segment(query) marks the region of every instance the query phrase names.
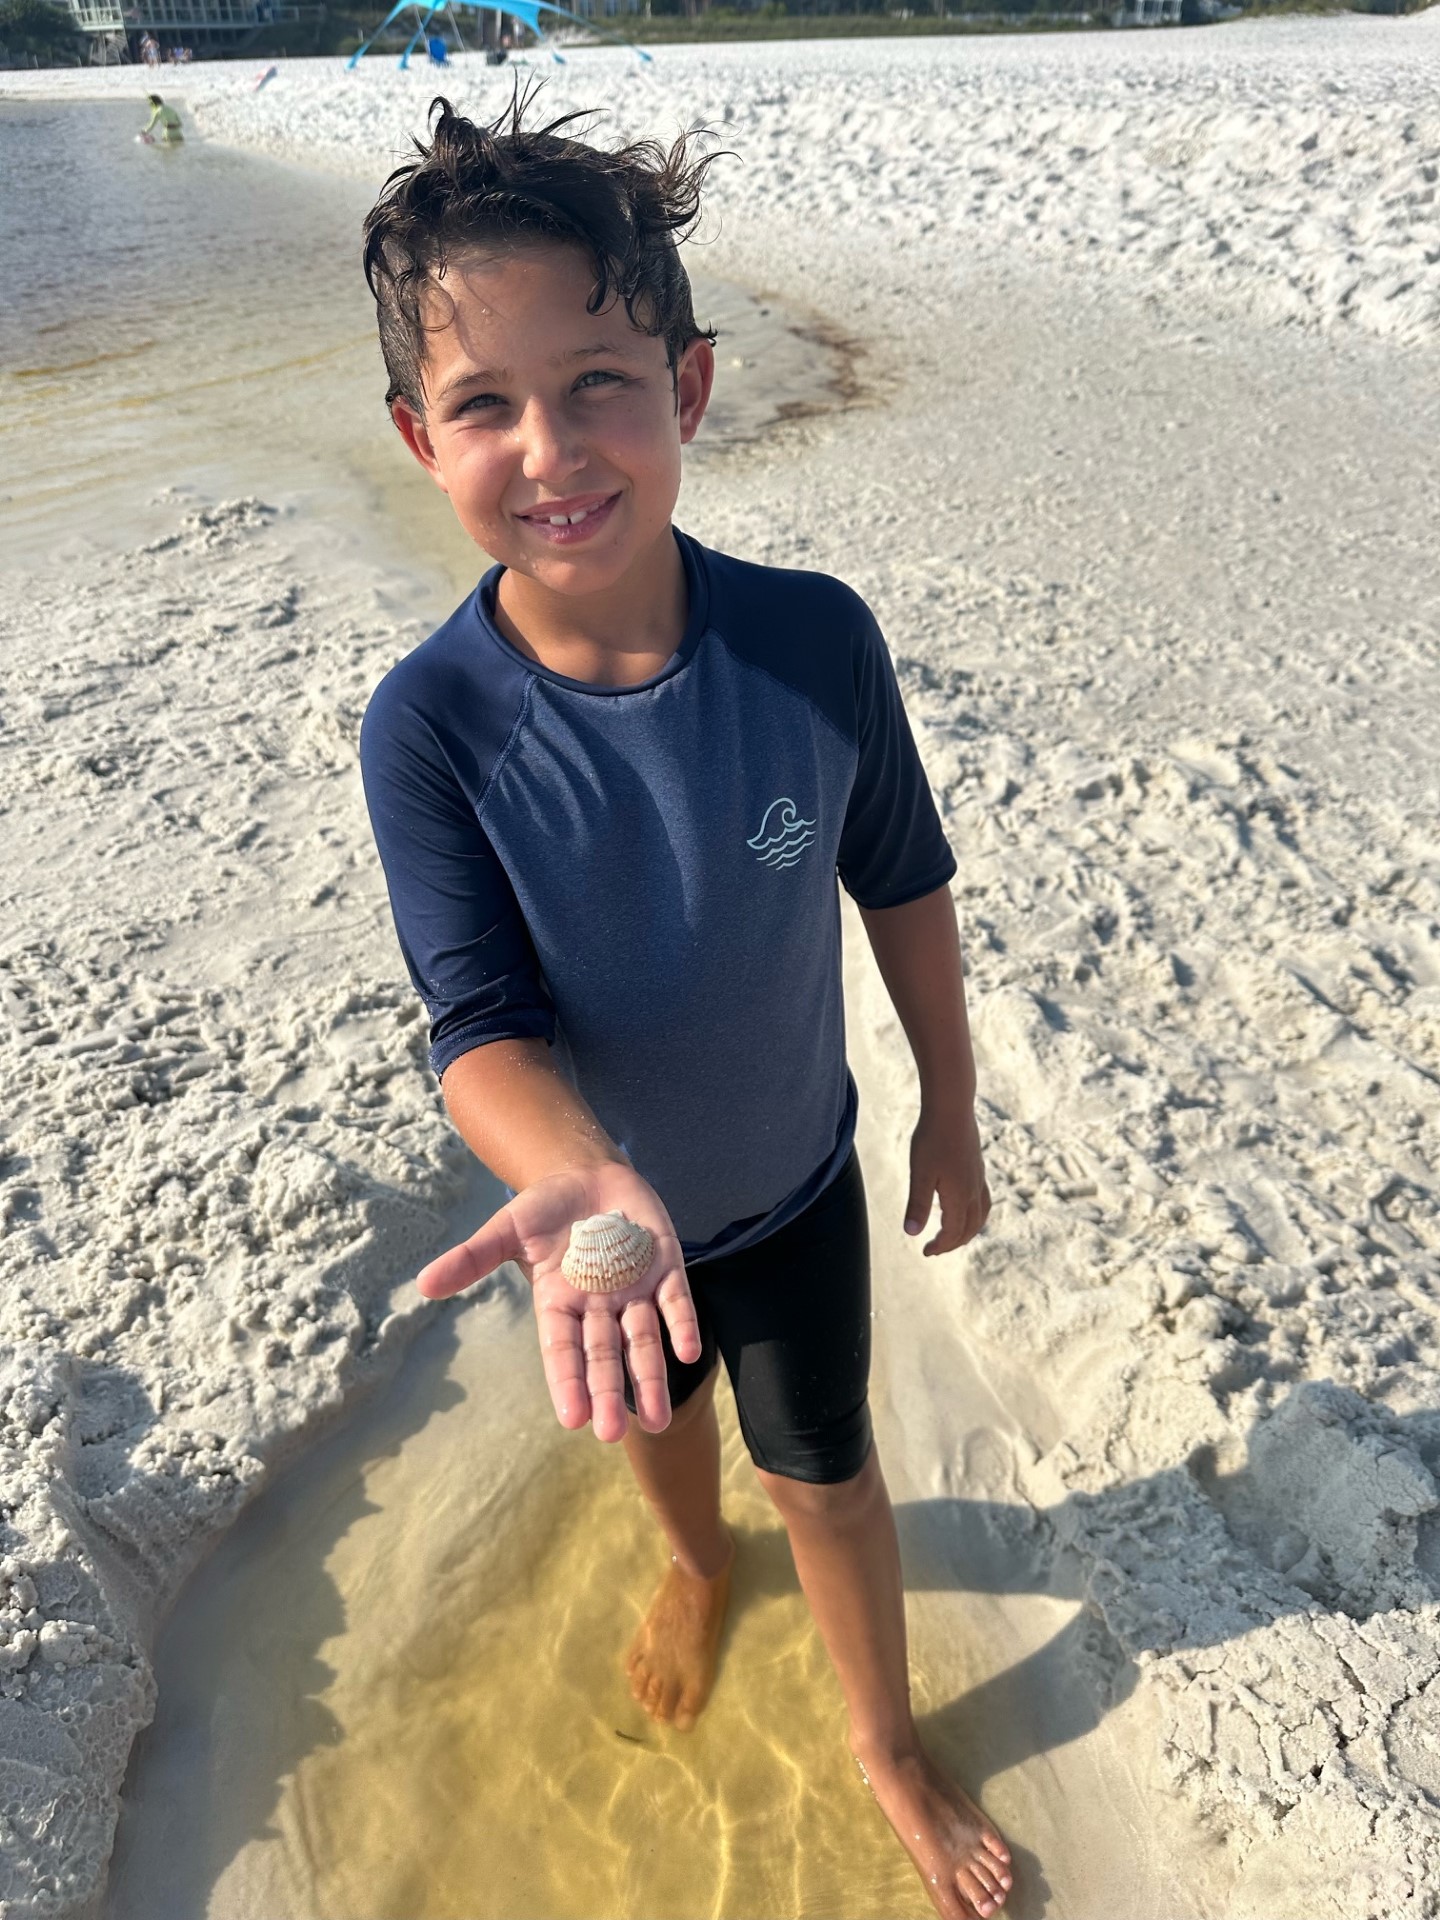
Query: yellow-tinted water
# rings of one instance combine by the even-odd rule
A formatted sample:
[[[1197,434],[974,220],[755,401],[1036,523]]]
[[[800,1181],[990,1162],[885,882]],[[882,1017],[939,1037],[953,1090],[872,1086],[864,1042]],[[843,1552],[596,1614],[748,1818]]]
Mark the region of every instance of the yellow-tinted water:
[[[748,1463],[723,1385],[724,1490],[741,1545],[716,1695],[690,1735],[654,1726],[629,1696],[620,1661],[665,1564],[665,1549],[620,1451],[560,1430],[550,1415],[528,1303],[518,1287],[436,1326],[410,1361],[403,1385],[251,1511],[194,1583],[161,1646],[159,1715],[132,1765],[111,1890],[110,1914],[323,1920],[673,1919],[677,1916],[924,1915],[930,1905],[848,1758],[839,1690],[795,1580],[786,1538]]]
[[[628,1696],[619,1660],[663,1565],[654,1532],[622,1461],[591,1444],[559,1448],[510,1505],[509,1536],[436,1602],[434,1615],[370,1673],[354,1662],[329,1695],[346,1747],[315,1751],[295,1774],[293,1809],[316,1869],[311,1908],[317,1915],[434,1916],[625,1916],[827,1914],[923,1913],[927,1905],[870,1807],[841,1743],[840,1700],[789,1567],[788,1549],[758,1490],[746,1489],[733,1421],[726,1421],[731,1507],[745,1534],[722,1680],[710,1711],[689,1737],[655,1727]],[[371,1790],[361,1818],[354,1794],[362,1782]]]

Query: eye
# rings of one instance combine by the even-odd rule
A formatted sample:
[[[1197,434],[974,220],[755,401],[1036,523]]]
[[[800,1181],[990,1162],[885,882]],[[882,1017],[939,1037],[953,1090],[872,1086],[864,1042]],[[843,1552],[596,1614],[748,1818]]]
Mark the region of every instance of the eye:
[[[599,369],[594,369],[583,375],[577,385],[583,387],[585,382],[596,379],[607,382],[611,381],[623,383],[623,376],[609,370]]]
[[[473,396],[464,402],[458,411],[462,413],[475,408],[481,408],[483,402],[494,402],[498,404],[503,404],[499,396],[491,393],[484,393]]]

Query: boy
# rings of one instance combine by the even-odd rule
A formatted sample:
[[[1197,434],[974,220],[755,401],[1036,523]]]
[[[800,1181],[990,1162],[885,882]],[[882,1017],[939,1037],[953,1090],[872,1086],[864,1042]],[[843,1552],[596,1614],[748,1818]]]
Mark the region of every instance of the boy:
[[[372,696],[360,738],[367,799],[407,968],[430,1013],[431,1060],[457,1130],[514,1197],[471,1238],[418,1276],[422,1293],[444,1298],[513,1259],[531,1282],[549,1390],[561,1425],[621,1443],[671,1548],[671,1565],[628,1656],[631,1691],[656,1719],[690,1727],[710,1691],[735,1547],[720,1514],[714,1365],[724,1355],[748,1450],[786,1525],[801,1582],[847,1699],[850,1750],[947,1920],[995,1914],[1012,1884],[1009,1852],[988,1818],[922,1751],[911,1713],[896,1529],[869,1429],[869,1242],[843,1033],[837,873],[855,899],[919,1066],[923,1105],[912,1143],[908,1232],[920,1233],[938,1189],[943,1223],[927,1255],[963,1245],[988,1215],[951,879],[955,869],[913,744],[883,638],[859,596],[827,576],[751,566],[709,550],[672,526],[682,451],[700,426],[713,382],[713,335],[698,328],[676,241],[694,225],[707,159],[645,143],[604,154],[560,133],[574,113],[533,131],[518,93],[507,117],[483,130],[437,99],[430,146],[392,175],[365,224],[367,278],[375,296],[394,424],[494,565],[455,615],[390,671]],[[650,1267],[620,1292],[580,1292],[559,1271],[574,1221],[613,1210],[654,1235]]]

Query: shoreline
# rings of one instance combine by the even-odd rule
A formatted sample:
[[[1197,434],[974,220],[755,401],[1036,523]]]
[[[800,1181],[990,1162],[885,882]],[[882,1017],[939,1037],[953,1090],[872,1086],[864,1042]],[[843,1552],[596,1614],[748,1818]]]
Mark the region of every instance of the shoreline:
[[[953,271],[955,243],[990,265],[1009,257],[1059,268],[1267,325],[1374,334],[1407,348],[1440,340],[1440,260],[1410,233],[1432,203],[1429,76],[1440,35],[1440,8],[1398,18],[1366,15],[1232,22],[1225,33],[984,37],[979,40],[751,43],[675,47],[644,69],[624,49],[580,49],[564,67],[537,65],[557,108],[595,104],[600,138],[687,127],[698,113],[725,146],[742,146],[742,163],[716,166],[692,259],[715,247],[724,277],[764,288],[746,261],[787,259],[789,284],[801,299],[815,232],[833,242],[813,264],[823,269],[829,252],[868,265],[877,245],[904,250],[908,274],[930,279]],[[289,60],[262,94],[234,63],[196,63],[166,79],[205,137],[376,181],[408,150],[404,130],[423,126],[430,98],[448,88],[465,111],[502,108],[521,69],[487,69],[480,55],[460,54],[447,69],[396,70],[384,59],[347,73],[339,57]],[[144,89],[133,68],[0,75],[0,97],[126,97]],[[754,237],[773,222],[790,224],[801,244],[794,258]],[[781,151],[821,158],[817,170],[784,166]],[[1244,112],[1224,111],[1225,92],[1238,78]],[[1384,208],[1356,223],[1356,206]]]
[[[1436,561],[1421,502],[1436,425],[1428,281],[1381,344],[1362,297],[1390,271],[1376,242],[1347,301],[1325,288],[1327,176],[1345,141],[1362,142],[1353,188],[1392,162],[1368,94],[1285,180],[1319,234],[1312,307],[1342,331],[1275,331],[1277,271],[1247,288],[1209,279],[1169,192],[1155,194],[1130,264],[1166,251],[1173,273],[1141,301],[1120,272],[1077,278],[1052,249],[1006,255],[1009,228],[957,263],[945,232],[901,232],[903,206],[933,221],[932,178],[880,139],[874,187],[843,234],[818,226],[807,180],[779,180],[781,118],[798,137],[861,110],[870,80],[846,71],[819,93],[799,74],[763,104],[708,66],[718,91],[687,103],[739,115],[762,164],[750,214],[725,200],[705,264],[792,294],[866,342],[870,404],[808,420],[686,476],[679,523],[747,557],[843,572],[880,611],[953,839],[996,1217],[948,1273],[914,1263],[921,1332],[978,1346],[1019,1431],[993,1440],[993,1504],[1029,1510],[1035,1566],[1078,1565],[1090,1632],[1081,1662],[1101,1701],[1135,1693],[1164,1744],[1133,1762],[1222,1854],[1230,1905],[1283,1884],[1318,1916],[1423,1916],[1440,1872],[1440,1784],[1427,1774],[1420,1728],[1434,1627],[1440,1230],[1433,1193],[1438,884],[1426,828],[1438,808],[1435,664],[1426,640]],[[71,1058],[129,1076],[189,1121],[168,1195],[113,1159],[115,1340],[145,1347],[145,1225],[219,1246],[258,1215],[274,1233],[266,1259],[329,1258],[355,1191],[373,1222],[361,1265],[309,1319],[369,1355],[344,1302],[369,1287],[379,1335],[391,1278],[438,1223],[393,1204],[446,1147],[365,849],[345,731],[403,617],[374,578],[329,586],[310,531],[234,502],[192,515],[173,546],[146,559],[179,644],[147,667],[86,654],[80,605],[31,621],[36,646],[71,635],[65,682],[79,695],[100,676],[130,700],[51,885],[103,850],[144,899],[156,886],[125,792],[153,774],[176,787],[167,874],[188,967],[208,970],[263,912],[268,977],[225,956],[217,1005],[120,1005],[159,916],[137,912],[88,955],[35,949],[23,996],[58,1031],[82,1007],[113,1040]],[[277,631],[262,741],[202,823],[153,716],[222,665],[229,632]],[[923,1367],[925,1340],[898,1346],[888,1393],[906,1470],[921,1493],[976,1492],[970,1440]],[[84,1354],[53,1385],[29,1374],[23,1405],[54,1410],[22,1446],[60,1469],[127,1434],[124,1404],[96,1405]],[[892,1015],[863,992],[849,1011],[875,1061],[866,1121],[887,1160],[902,1165],[909,1071]],[[137,1685],[144,1649],[118,1618],[108,1648],[84,1632],[51,1634],[47,1684]],[[207,1152],[296,1064],[283,1127],[243,1169]],[[318,910],[343,931],[351,984],[317,1008],[306,1000],[305,931]],[[82,696],[31,772],[65,784],[95,745]],[[1178,94],[1152,110],[1157,145],[1198,119],[1183,78],[1142,52],[1126,70]],[[79,1195],[73,1167],[10,1171],[11,1218],[36,1231],[24,1192]],[[1012,183],[1030,75],[982,75],[992,131],[1008,84]],[[204,108],[230,136],[258,139],[271,90]],[[1315,133],[1305,70],[1273,106],[1269,132]],[[248,887],[239,854],[268,840],[283,912]],[[69,1337],[48,1299],[31,1298],[21,1338],[47,1350]],[[241,1428],[210,1478],[222,1506],[248,1470]],[[399,86],[349,98],[391,116],[423,96]],[[355,1136],[326,1125],[325,1097],[360,1106]],[[1433,128],[1400,96],[1391,119],[1413,118],[1419,173]],[[1110,164],[1129,181],[1140,111]],[[317,137],[339,122],[319,95],[306,110]],[[249,1330],[261,1380],[267,1341],[308,1335]],[[175,1489],[174,1460],[146,1463],[158,1490]],[[259,1304],[244,1261],[226,1282]],[[1013,1522],[978,1517],[1002,1550]],[[349,158],[376,150],[367,118]]]

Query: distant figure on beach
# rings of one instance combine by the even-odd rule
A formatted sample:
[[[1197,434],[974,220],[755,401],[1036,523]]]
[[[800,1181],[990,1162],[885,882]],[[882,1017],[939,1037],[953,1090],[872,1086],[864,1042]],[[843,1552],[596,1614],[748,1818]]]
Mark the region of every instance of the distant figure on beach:
[[[149,68],[157,68],[160,63],[160,50],[158,42],[151,33],[147,32],[141,36],[140,49],[142,62]]]
[[[152,94],[147,96],[152,114],[141,134],[153,144],[174,145],[183,142],[183,131],[180,116],[175,108],[164,103],[160,96]]]
[[[1013,1887],[1011,1854],[989,1817],[924,1751],[911,1709],[901,1560],[868,1408],[871,1319],[867,1209],[844,1040],[838,879],[854,899],[920,1073],[904,1232],[920,1235],[939,1195],[940,1226],[923,1251],[940,1256],[972,1240],[989,1215],[948,847],[875,614],[838,578],[739,560],[673,526],[684,448],[699,430],[715,379],[714,329],[700,329],[677,244],[695,225],[708,166],[686,136],[602,152],[563,132],[579,115],[526,125],[532,92],[517,90],[508,111],[487,128],[434,101],[430,144],[390,175],[363,228],[394,424],[491,566],[459,609],[385,675],[370,700],[359,739],[365,792],[406,970],[429,1011],[430,1061],[455,1128],[512,1196],[474,1235],[418,1275],[422,1294],[442,1299],[514,1261],[530,1284],[548,1389],[560,1424],[621,1445],[667,1542],[669,1564],[624,1662],[634,1697],[655,1720],[688,1730],[710,1696],[736,1547],[721,1511],[716,1365],[726,1364],[747,1449],[788,1533],[799,1578],[843,1690],[851,1755],[945,1920],[988,1920]]]

